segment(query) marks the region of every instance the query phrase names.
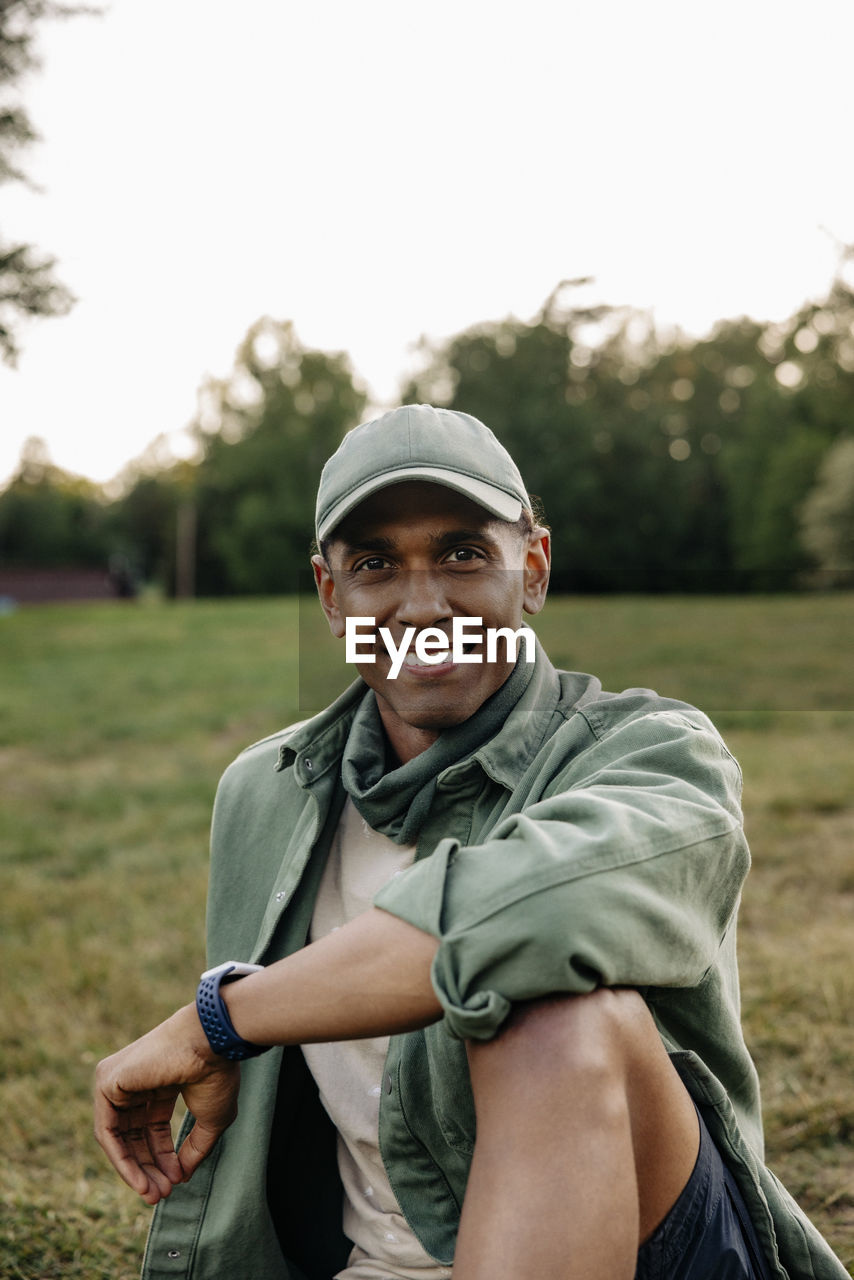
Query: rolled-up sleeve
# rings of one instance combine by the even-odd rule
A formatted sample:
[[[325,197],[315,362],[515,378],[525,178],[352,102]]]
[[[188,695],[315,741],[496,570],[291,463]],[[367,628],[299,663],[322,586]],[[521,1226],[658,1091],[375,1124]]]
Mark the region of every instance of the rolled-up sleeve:
[[[691,987],[699,982],[715,958],[736,911],[749,857],[741,826],[739,769],[705,716],[667,710],[638,715],[602,733],[584,750],[558,768],[559,744],[552,739],[542,768],[551,771],[551,781],[538,799],[501,821],[483,842],[464,846],[452,838],[440,841],[433,853],[387,884],[375,904],[435,936],[440,944],[433,966],[433,982],[451,1031],[464,1038],[489,1039],[500,1027],[514,1002],[557,992],[582,994],[602,985]]]

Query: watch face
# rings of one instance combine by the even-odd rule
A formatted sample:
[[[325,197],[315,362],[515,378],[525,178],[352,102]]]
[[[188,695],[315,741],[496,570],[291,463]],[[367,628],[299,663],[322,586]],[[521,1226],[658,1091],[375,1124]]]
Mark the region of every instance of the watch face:
[[[236,961],[227,961],[202,973],[201,980],[205,980],[213,978],[220,974],[227,975],[233,980],[262,970],[264,966]]]

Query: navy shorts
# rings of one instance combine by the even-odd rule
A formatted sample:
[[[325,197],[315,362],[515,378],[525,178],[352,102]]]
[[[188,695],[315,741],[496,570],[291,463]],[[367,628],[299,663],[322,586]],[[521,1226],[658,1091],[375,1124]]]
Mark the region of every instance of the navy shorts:
[[[698,1113],[700,1128],[700,1148],[692,1175],[672,1209],[650,1238],[639,1249],[635,1280],[771,1280],[771,1274],[763,1255],[741,1194]]]

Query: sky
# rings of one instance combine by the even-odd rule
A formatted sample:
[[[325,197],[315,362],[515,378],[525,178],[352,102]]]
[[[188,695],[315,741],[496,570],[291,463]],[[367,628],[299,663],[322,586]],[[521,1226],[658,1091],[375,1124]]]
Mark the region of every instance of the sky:
[[[68,317],[26,325],[17,371],[0,366],[0,484],[13,473],[26,437],[42,436],[56,464],[103,483],[163,434],[180,454],[204,378],[228,376],[240,339],[261,315],[292,321],[304,345],[347,352],[376,409],[395,402],[401,380],[418,365],[420,337],[438,341],[480,321],[532,317],[560,279],[592,276],[585,299],[651,310],[657,323],[700,335],[722,316],[783,319],[830,284],[841,243],[854,242],[854,168],[851,164],[854,7],[846,0],[601,1],[365,0],[106,0],[103,15],[42,25],[42,69],[26,80],[23,99],[43,140],[20,159],[40,190],[5,186],[0,221],[5,238],[25,240],[58,257],[60,275],[79,300]]]

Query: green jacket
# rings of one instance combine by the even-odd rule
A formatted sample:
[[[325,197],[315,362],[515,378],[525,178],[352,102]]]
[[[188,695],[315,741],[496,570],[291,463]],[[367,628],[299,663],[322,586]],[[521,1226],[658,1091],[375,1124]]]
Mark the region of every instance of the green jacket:
[[[534,675],[497,736],[440,776],[433,804],[419,835],[415,864],[383,889],[376,903],[441,940],[432,976],[446,1016],[424,1030],[391,1038],[380,1109],[380,1147],[399,1204],[429,1254],[450,1263],[474,1141],[474,1114],[463,1039],[494,1036],[513,1002],[555,992],[584,993],[601,984],[640,988],[669,1053],[744,1194],[766,1253],[781,1280],[842,1280],[847,1272],[765,1165],[757,1077],[742,1037],[735,946],[735,917],[750,858],[740,823],[740,771],[708,719],[692,707],[638,689],[610,695],[590,676],[555,671],[540,649]],[[297,1048],[273,1050],[243,1064],[239,1117],[189,1183],[178,1187],[156,1210],[143,1269],[146,1280],[328,1280],[346,1259],[333,1137]],[[339,765],[354,713],[367,690],[359,681],[321,715],[248,748],[225,772],[215,804],[208,923],[210,965],[233,958],[269,963],[304,946],[320,874],[343,801]]]

